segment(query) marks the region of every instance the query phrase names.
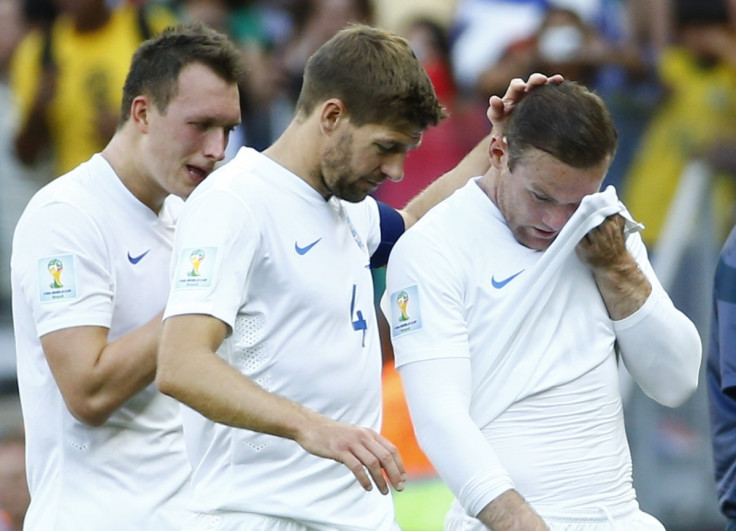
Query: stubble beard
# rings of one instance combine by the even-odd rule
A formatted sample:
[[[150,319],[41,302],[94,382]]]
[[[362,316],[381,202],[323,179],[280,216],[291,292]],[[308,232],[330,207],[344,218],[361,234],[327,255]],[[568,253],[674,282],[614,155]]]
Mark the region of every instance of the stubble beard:
[[[355,178],[350,162],[352,157],[353,137],[348,133],[342,133],[337,140],[336,144],[326,149],[322,157],[321,180],[328,193],[348,202],[357,203],[365,199],[367,193],[359,189],[358,185],[361,181]],[[324,178],[328,174],[331,178],[331,182]]]

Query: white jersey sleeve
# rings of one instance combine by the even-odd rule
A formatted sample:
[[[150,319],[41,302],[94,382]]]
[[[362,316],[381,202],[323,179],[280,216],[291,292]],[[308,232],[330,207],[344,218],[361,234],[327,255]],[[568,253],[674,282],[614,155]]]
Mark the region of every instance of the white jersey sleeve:
[[[113,297],[114,283],[109,267],[109,258],[105,240],[94,220],[81,210],[65,202],[54,202],[42,206],[26,215],[17,228],[14,241],[13,272],[22,295],[32,309],[36,325],[38,337],[57,330],[78,326],[99,326],[110,328],[114,302]],[[56,223],[56,220],[64,220],[63,224]],[[23,242],[34,242],[28,246]],[[67,229],[74,226],[73,232]]]
[[[693,322],[677,309],[659,282],[648,260],[646,250],[639,233],[628,237],[627,246],[652,286],[652,291],[647,301],[637,312],[622,320],[614,322],[616,337],[624,364],[631,375],[646,394],[663,405],[675,407],[681,404],[694,393],[697,386],[702,350],[700,338]]]
[[[249,209],[235,196],[222,189],[213,188],[191,198],[186,204],[178,223],[172,257],[171,290],[164,317],[183,314],[206,314],[218,318],[232,328],[239,308],[243,305],[250,277],[249,273],[260,238],[258,229]]]
[[[408,231],[394,248],[390,257],[386,277],[386,294],[382,306],[391,326],[391,337],[394,347],[396,367],[418,360],[455,357],[469,358],[468,331],[463,310],[463,288],[461,276],[455,274],[459,266],[451,255],[441,249],[439,244],[417,231]]]
[[[404,365],[399,370],[418,441],[444,481],[470,516],[477,516],[485,506],[505,491],[514,488],[514,482],[501,464],[495,452],[470,416],[471,373],[470,360],[463,358],[425,360]]]
[[[453,274],[459,269],[452,253],[442,252],[438,244],[417,231],[408,231],[391,255],[387,272],[387,295],[383,300],[384,311],[390,320],[396,365],[400,372],[418,442],[442,477],[469,515],[475,516],[491,501],[514,485],[492,448],[469,413],[472,388],[467,324],[464,316],[462,275]]]

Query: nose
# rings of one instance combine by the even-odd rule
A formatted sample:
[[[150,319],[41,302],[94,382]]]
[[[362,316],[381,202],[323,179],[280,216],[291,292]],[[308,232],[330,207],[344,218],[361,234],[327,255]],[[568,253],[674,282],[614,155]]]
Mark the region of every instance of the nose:
[[[387,176],[387,178],[393,182],[398,182],[402,180],[404,176],[404,164],[406,153],[395,153],[388,156],[381,165],[381,170],[383,174]]]
[[[229,137],[229,132],[222,128],[214,128],[207,136],[204,147],[204,155],[208,158],[218,161],[224,160],[225,152]]]
[[[552,205],[547,209],[543,218],[543,223],[552,230],[559,231],[567,222],[573,214],[576,208],[576,205]]]

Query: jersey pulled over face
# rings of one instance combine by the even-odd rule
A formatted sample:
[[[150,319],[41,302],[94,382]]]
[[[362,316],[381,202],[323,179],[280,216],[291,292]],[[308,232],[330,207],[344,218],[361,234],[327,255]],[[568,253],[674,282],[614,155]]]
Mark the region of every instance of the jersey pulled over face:
[[[508,152],[503,157],[502,165],[493,184],[492,198],[506,220],[510,229],[521,244],[534,250],[543,250],[547,249],[576,210],[584,196],[595,193],[599,190],[610,161],[608,158],[596,166],[589,168],[575,168],[560,161],[544,151],[533,148],[529,148],[511,171],[508,166]]]

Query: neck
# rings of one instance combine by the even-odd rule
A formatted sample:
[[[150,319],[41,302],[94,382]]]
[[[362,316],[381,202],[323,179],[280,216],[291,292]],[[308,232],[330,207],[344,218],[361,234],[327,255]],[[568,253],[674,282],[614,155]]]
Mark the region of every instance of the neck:
[[[478,181],[478,185],[481,189],[488,197],[494,204],[498,205],[496,197],[496,188],[495,184],[496,176],[496,171],[492,166]]]
[[[313,129],[309,126],[309,121],[297,123],[295,119],[274,143],[262,153],[293,173],[303,180],[327,199],[330,195],[326,189],[323,182],[319,163],[322,147],[319,141],[320,137],[312,134]]]
[[[158,186],[142,165],[142,161],[134,155],[140,152],[139,146],[129,135],[127,129],[131,124],[128,123],[116,132],[112,139],[104,149],[102,155],[111,166],[122,183],[137,199],[158,215],[168,194]]]

